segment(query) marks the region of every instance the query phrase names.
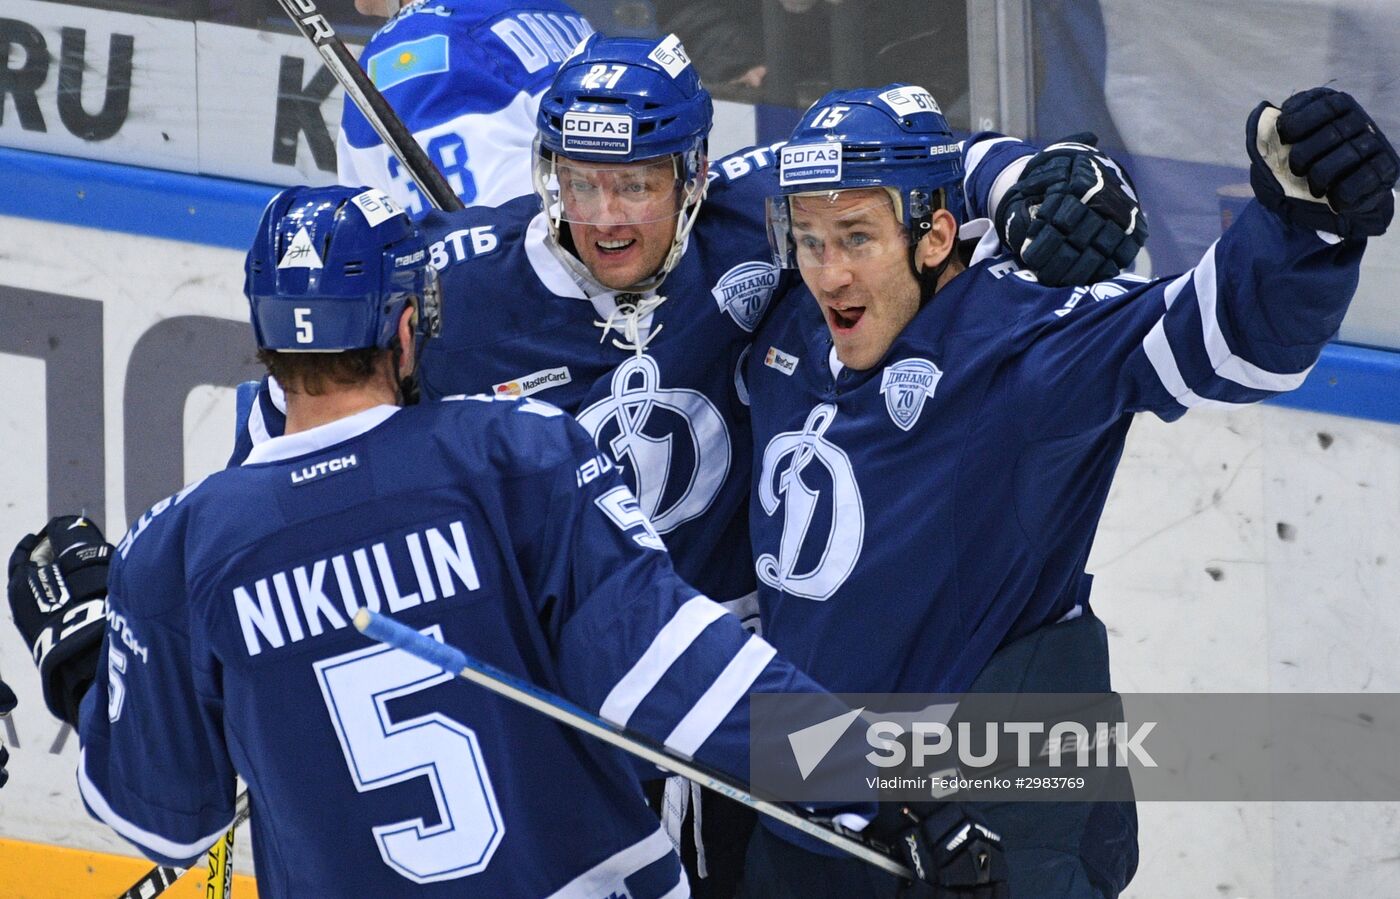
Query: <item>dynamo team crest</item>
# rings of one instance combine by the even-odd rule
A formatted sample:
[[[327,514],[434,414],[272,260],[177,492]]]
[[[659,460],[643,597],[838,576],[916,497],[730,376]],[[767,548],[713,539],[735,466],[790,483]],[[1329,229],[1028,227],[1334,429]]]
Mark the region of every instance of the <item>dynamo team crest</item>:
[[[774,264],[756,261],[748,261],[735,266],[727,271],[719,280],[711,292],[721,310],[726,313],[746,332],[753,332],[768,305],[779,278],[779,270]]]
[[[608,452],[630,480],[641,511],[663,535],[707,511],[724,485],[731,463],[730,439],[724,418],[706,395],[696,390],[663,387],[659,364],[649,355],[629,357],[613,371],[610,394],[578,413],[577,420],[593,437],[600,450]]]
[[[884,396],[888,412],[896,425],[905,431],[910,431],[919,418],[926,399],[933,396],[942,374],[941,370],[930,361],[919,358],[908,358],[889,366],[883,372],[880,393]]]

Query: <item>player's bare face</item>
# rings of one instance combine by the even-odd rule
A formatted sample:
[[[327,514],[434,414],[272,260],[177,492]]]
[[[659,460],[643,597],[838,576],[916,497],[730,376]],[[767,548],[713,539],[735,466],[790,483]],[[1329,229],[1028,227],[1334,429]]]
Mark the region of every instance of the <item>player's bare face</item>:
[[[668,254],[676,231],[682,189],[673,160],[622,164],[592,164],[560,159],[557,169],[563,220],[567,221],[578,257],[600,283],[614,290],[624,290],[648,279],[659,269]]]
[[[892,198],[882,188],[793,197],[790,206],[791,224],[800,274],[822,309],[840,362],[853,369],[864,370],[879,364],[900,332],[912,320],[920,305],[920,288],[909,266],[907,235],[895,215]]]

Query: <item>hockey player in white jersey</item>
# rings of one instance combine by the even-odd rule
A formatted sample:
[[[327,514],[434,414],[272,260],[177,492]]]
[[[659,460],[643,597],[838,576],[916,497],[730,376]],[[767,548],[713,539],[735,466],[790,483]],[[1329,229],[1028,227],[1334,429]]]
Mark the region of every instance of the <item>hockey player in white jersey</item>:
[[[79,790],[89,810],[156,861],[187,866],[230,826],[236,774],[249,786],[257,880],[262,896],[682,897],[688,895],[679,859],[642,796],[634,766],[613,750],[388,646],[371,645],[348,624],[358,607],[375,609],[741,779],[748,777],[748,693],[816,689],[730,614],[674,576],[664,546],[611,462],[572,418],[540,400],[480,397],[403,407],[419,353],[437,322],[437,282],[421,232],[379,191],[334,187],[290,189],[273,198],[247,260],[247,290],[260,357],[288,388],[287,433],[260,445],[243,464],[194,483],[142,515],[114,548],[85,517],[61,517],[19,543],[9,562],[10,598],[17,626],[36,657],[48,706],[80,732]]]
[[[748,366],[757,464],[750,518],[765,637],[826,686],[847,692],[1106,692],[1110,689],[1105,628],[1090,610],[1086,560],[1134,412],[1151,412],[1171,422],[1200,404],[1247,404],[1300,385],[1347,311],[1367,241],[1391,224],[1398,164],[1396,152],[1353,98],[1325,87],[1256,108],[1246,129],[1256,199],[1190,272],[1164,279],[1115,278],[1079,288],[1047,288],[984,242],[964,256],[957,238],[962,174],[945,121],[932,112],[900,119],[873,91],[834,91],[805,115],[782,153],[776,234],[780,253],[800,270],[806,288],[779,302],[758,335]],[[1116,897],[1136,870],[1136,820],[1131,803],[1028,803],[983,806],[984,817],[1004,841],[1012,896]],[[751,845],[745,877],[752,896],[853,895],[879,889],[862,869],[802,849],[761,827]]]
[[[560,0],[530,0],[524,4],[494,0],[356,0],[360,13],[391,17],[368,41],[359,60],[361,65],[465,205],[496,205],[531,192],[530,155],[540,94],[551,81],[562,60],[593,30],[586,19]],[[430,204],[351,99],[345,98],[337,147],[338,180],[346,186],[369,185],[383,190],[415,217],[427,212]]]

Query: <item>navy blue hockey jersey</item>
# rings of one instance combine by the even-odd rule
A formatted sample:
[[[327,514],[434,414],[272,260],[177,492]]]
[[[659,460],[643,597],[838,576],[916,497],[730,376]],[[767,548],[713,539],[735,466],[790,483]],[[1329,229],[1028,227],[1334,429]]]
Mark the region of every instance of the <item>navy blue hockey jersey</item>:
[[[537,395],[573,413],[620,468],[646,514],[669,545],[679,575],[706,593],[727,602],[753,593],[745,507],[749,480],[748,421],[740,365],[757,325],[784,276],[771,260],[762,218],[763,199],[773,182],[770,150],[750,151],[750,173],[733,179],[719,167],[685,251],[661,288],[640,297],[602,288],[551,240],[536,199],[526,197],[496,209],[430,215],[424,223],[443,239],[432,250],[442,268],[444,295],[443,333],[425,351],[421,373],[426,396],[484,392],[502,395]],[[615,309],[629,299],[642,308],[633,328]]]
[[[638,318],[633,335],[614,312],[622,293],[597,286],[577,260],[554,244],[536,198],[522,198],[495,209],[475,208],[456,213],[430,213],[421,223],[433,234],[432,259],[443,278],[443,333],[426,347],[421,370],[424,397],[487,392],[505,396],[539,396],[575,415],[621,470],[645,513],[665,539],[679,576],[740,614],[753,614],[755,585],[749,553],[747,501],[751,478],[751,435],[742,362],[771,300],[801,281],[773,265],[764,218],[764,199],[779,192],[771,147],[738,152],[713,164],[706,198],[683,255],[660,289],[639,298],[644,309],[667,297]],[[968,216],[975,218],[994,207],[1034,149],[1011,138],[978,134],[966,148]],[[275,386],[260,397],[235,459],[260,440],[281,432],[281,403]]]
[[[79,789],[90,810],[154,859],[186,864],[224,831],[233,815],[235,771],[249,784],[258,879],[264,896],[405,895],[478,896],[685,896],[679,861],[640,792],[635,769],[622,754],[394,649],[368,641],[348,625],[357,607],[376,608],[432,636],[740,777],[748,776],[748,692],[814,689],[764,642],[673,575],[665,551],[612,464],[570,418],[545,402],[478,399],[399,408],[385,406],[260,445],[243,466],[220,472],[156,505],[120,541],[112,563],[105,662],[82,707]]]
[[[899,335],[881,364],[863,372],[841,368],[820,310],[805,286],[776,305],[748,360],[756,457],[751,523],[764,633],[783,654],[833,691],[965,691],[999,646],[1081,609],[1087,597],[1086,561],[1133,413],[1149,411],[1170,422],[1197,405],[1249,403],[1298,386],[1338,327],[1355,288],[1363,243],[1338,244],[1289,226],[1254,203],[1191,271],[1170,281],[1121,278],[1079,288],[1044,288],[1003,259],[983,258],[948,283]]]
[[[531,165],[539,96],[552,80],[561,62],[593,30],[584,18],[560,0],[530,0],[526,4],[495,0],[418,0],[409,4],[373,35],[361,54],[360,64],[466,205],[495,205],[532,192]],[[344,102],[337,152],[338,181],[349,186],[370,185],[384,190],[415,218],[430,207],[398,160],[392,155],[348,96]]]

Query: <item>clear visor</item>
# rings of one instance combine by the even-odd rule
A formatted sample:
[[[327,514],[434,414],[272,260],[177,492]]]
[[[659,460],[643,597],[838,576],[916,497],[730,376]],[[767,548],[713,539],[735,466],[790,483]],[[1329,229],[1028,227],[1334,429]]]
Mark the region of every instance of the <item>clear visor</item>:
[[[654,161],[629,163],[591,163],[539,154],[536,159],[538,182],[545,195],[546,209],[561,222],[597,225],[637,225],[674,219],[682,206],[685,183],[679,171],[679,158],[674,156]]]
[[[900,220],[898,198],[894,191],[883,188],[865,188],[854,190],[813,192],[784,197],[770,197],[767,201],[767,221],[770,241],[776,263],[782,267],[806,270],[839,265],[860,264],[890,256],[903,256],[909,249],[909,235]]]

